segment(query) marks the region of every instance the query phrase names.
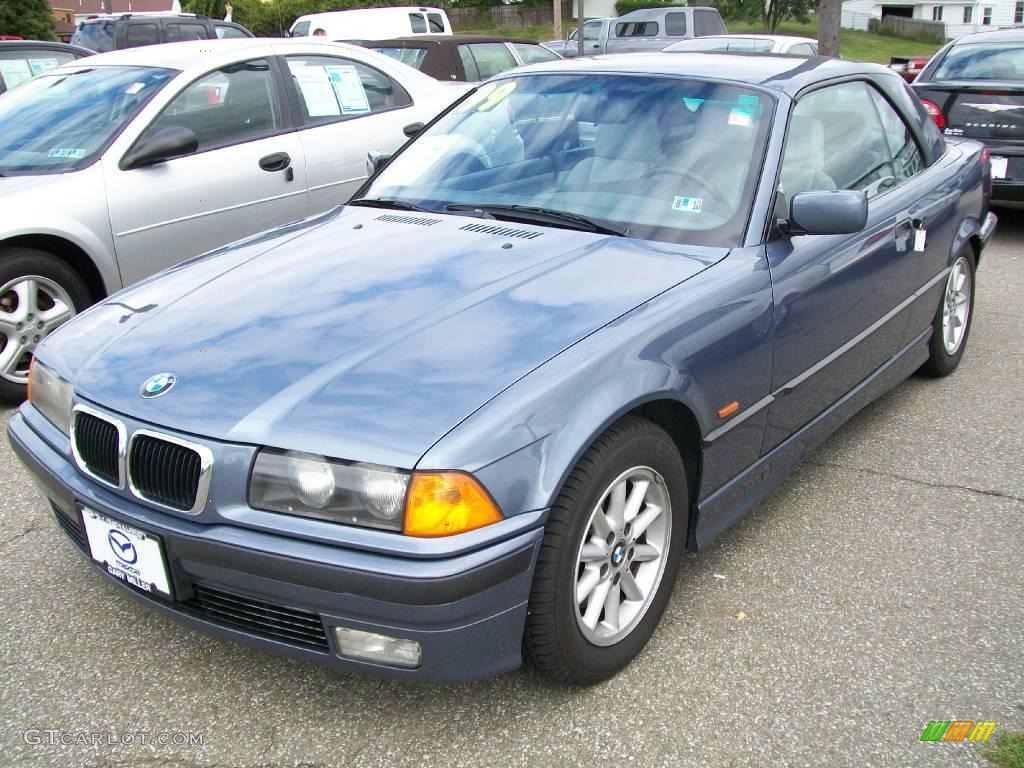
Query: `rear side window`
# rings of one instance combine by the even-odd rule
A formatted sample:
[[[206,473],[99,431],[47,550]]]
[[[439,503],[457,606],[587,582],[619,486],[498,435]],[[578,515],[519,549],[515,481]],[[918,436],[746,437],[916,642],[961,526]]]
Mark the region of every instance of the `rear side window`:
[[[0,94],[37,75],[73,60],[74,56],[64,51],[20,49],[8,50],[0,48]]]
[[[527,64],[556,60],[558,58],[554,53],[541,45],[536,45],[517,43],[512,43],[513,48],[526,65]]]
[[[518,65],[512,54],[504,43],[474,43],[460,46],[460,57],[464,48],[469,49],[475,62],[478,75],[477,80],[484,80],[504,71],[514,68]]]
[[[472,82],[480,81],[481,79],[479,71],[472,53],[469,49],[469,45],[460,45],[458,48],[458,53],[464,69],[467,81]]]
[[[293,26],[290,32],[291,36],[296,37],[309,36],[310,23],[309,19],[298,23]]]
[[[1014,43],[1004,44],[969,44],[952,46],[933,74],[932,80],[968,79],[979,80],[1004,80],[1019,81],[1024,80],[1024,46]]]
[[[427,18],[431,34],[432,33],[443,33],[445,30],[443,17],[437,13],[428,13]]]
[[[126,48],[137,47],[155,44],[159,43],[158,29],[156,24],[150,23],[133,23],[128,25],[126,32]]]
[[[654,37],[658,35],[659,29],[657,22],[650,21],[628,22],[616,24],[615,36],[624,38],[639,37]]]
[[[801,43],[791,47],[788,52],[790,55],[812,56],[816,54],[816,50],[811,44],[805,43]]]
[[[715,11],[707,11],[695,10],[694,13],[695,36],[715,35],[724,34],[726,30],[719,14]]]
[[[216,34],[219,39],[233,39],[248,38],[248,36],[240,29],[236,27],[224,24],[225,25],[215,25]]]
[[[412,33],[417,34],[425,34],[428,30],[427,23],[422,14],[416,13],[410,13],[409,17]]]
[[[725,50],[743,52],[769,52],[773,49],[773,44],[771,40],[765,40],[757,38],[741,38],[728,41]]]
[[[208,33],[205,25],[194,23],[167,23],[165,26],[166,42],[174,42],[200,40],[208,39]]]
[[[422,48],[409,48],[383,47],[373,49],[406,65],[420,70],[427,54],[427,50]]]
[[[868,88],[883,126],[893,164],[897,184],[902,182],[921,172],[925,167],[921,153],[910,129],[903,119],[893,108],[886,99],[873,88]]]
[[[114,32],[115,26],[113,22],[103,21],[104,22],[86,23],[79,26],[74,34],[71,43],[98,52],[108,52],[114,50]]]
[[[370,114],[412,104],[409,94],[398,84],[376,69],[348,59],[325,56],[288,56],[287,61],[301,103],[305,124],[328,123],[344,118]]]
[[[686,14],[681,12],[671,12],[666,14],[665,23],[666,34],[669,36],[685,36],[687,33],[687,25]]]

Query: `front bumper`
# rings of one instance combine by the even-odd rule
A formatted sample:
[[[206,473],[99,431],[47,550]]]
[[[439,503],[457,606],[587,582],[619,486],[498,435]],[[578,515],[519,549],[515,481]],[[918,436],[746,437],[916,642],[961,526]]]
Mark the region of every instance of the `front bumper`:
[[[531,580],[543,533],[539,526],[466,554],[412,563],[422,576],[410,576],[410,559],[376,552],[359,551],[233,526],[203,524],[153,510],[110,493],[81,474],[74,465],[37,433],[21,413],[9,421],[8,436],[16,453],[34,476],[61,527],[81,554],[109,579],[141,601],[198,630],[275,653],[389,678],[450,682],[477,679],[513,669],[521,664],[521,642]],[[89,554],[80,513],[82,505],[160,537],[172,587],[173,600],[142,592],[111,576]],[[345,627],[419,641],[422,651],[421,666],[411,670],[339,657],[332,628]]]

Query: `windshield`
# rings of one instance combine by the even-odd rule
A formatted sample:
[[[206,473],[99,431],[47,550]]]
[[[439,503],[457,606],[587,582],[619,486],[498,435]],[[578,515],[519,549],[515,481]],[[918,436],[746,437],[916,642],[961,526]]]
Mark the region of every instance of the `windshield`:
[[[171,70],[139,67],[114,67],[108,66],[44,74],[5,94],[0,101],[0,174],[9,175],[74,170],[88,165],[123,128],[139,109],[177,73]]]
[[[738,244],[744,232],[774,106],[771,95],[726,84],[672,78],[624,75],[533,75],[495,81],[482,86],[408,146],[373,182],[363,197],[440,212],[481,206],[478,215],[508,215],[497,207],[522,206],[584,218],[600,227],[634,237],[672,242],[732,246]]]
[[[968,44],[955,46],[951,48],[932,76],[932,80],[1006,80],[1019,81],[1024,79],[1024,46],[1015,43],[1005,44]]]

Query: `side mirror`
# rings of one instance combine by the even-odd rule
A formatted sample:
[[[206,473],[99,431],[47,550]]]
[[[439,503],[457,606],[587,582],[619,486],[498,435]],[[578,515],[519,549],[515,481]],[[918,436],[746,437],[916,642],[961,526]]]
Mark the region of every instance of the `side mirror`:
[[[422,131],[425,126],[424,122],[414,122],[407,125],[403,128],[403,132],[406,137],[412,138]]]
[[[370,150],[367,155],[366,165],[368,176],[373,176],[381,170],[391,158],[392,154],[387,154],[377,150]]]
[[[178,126],[171,126],[160,130],[134,148],[122,159],[120,166],[123,171],[152,165],[194,153],[198,150],[198,139],[192,131],[186,128]]]
[[[868,204],[866,195],[862,191],[848,190],[825,191],[803,191],[795,195],[791,201],[789,221],[785,223],[784,232],[790,236],[813,234],[821,235],[852,234],[862,231],[867,224]]]

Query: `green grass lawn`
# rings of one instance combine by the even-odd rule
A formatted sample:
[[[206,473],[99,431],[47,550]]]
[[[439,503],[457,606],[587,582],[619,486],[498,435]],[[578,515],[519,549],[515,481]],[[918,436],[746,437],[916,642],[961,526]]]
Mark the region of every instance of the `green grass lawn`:
[[[940,45],[923,43],[864,32],[843,29],[841,33],[840,44],[842,56],[847,59],[888,64],[891,56],[909,54],[929,56],[938,50]],[[517,28],[494,28],[456,29],[460,33],[489,34],[534,39],[540,41],[554,39],[553,28],[548,25]],[[792,22],[783,23],[779,30],[780,34],[798,35],[817,38],[817,22],[813,21],[807,24]],[[726,23],[727,29],[733,33],[762,31],[760,23],[733,21]],[[571,21],[565,28],[572,29]]]

